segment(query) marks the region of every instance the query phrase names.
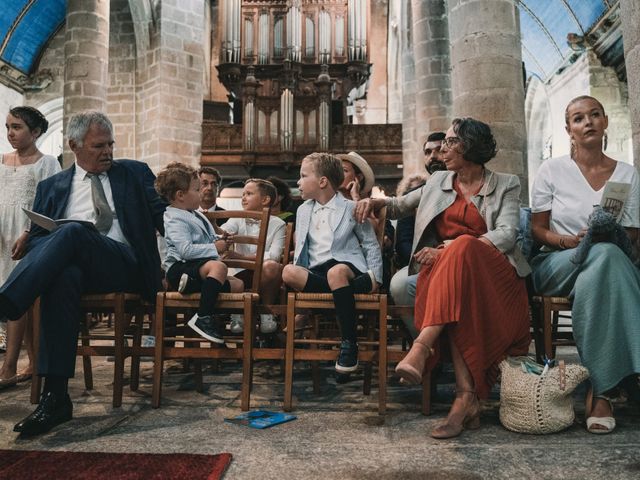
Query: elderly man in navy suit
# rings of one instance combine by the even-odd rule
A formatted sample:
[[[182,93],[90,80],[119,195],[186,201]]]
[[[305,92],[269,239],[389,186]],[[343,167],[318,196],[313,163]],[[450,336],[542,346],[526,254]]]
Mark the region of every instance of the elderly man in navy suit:
[[[161,273],[156,241],[156,230],[163,232],[163,215],[166,205],[154,189],[154,175],[146,164],[131,160],[113,160],[114,137],[112,124],[105,114],[95,111],[84,111],[73,116],[68,123],[68,141],[77,161],[70,167],[38,184],[33,210],[54,219],[68,218],[95,223],[95,229],[78,222],[65,223],[51,233],[32,224],[26,254],[0,290],[0,315],[17,320],[37,298],[41,296],[41,335],[38,362],[38,373],[45,378],[43,394],[35,411],[15,426],[14,430],[25,436],[40,434],[72,418],[72,404],[67,391],[68,378],[74,377],[78,329],[81,317],[80,298],[83,293],[100,293],[116,291],[139,292],[151,301],[161,286]]]

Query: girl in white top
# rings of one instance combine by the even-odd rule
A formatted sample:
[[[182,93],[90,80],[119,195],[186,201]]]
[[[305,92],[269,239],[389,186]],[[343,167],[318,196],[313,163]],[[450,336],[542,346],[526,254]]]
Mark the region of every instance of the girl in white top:
[[[36,147],[36,140],[47,131],[48,121],[36,108],[22,106],[11,109],[6,119],[7,137],[15,151],[0,155],[0,217],[1,221],[0,234],[0,284],[4,283],[20,258],[25,255],[29,224],[28,219],[22,209],[32,209],[38,182],[60,171],[60,166],[56,158],[50,155],[45,155]],[[17,363],[25,328],[25,318],[15,321],[10,321],[7,325],[7,335],[6,355],[0,371],[0,389],[8,387],[31,377],[31,364],[21,373],[17,375]],[[29,359],[31,363],[31,349],[29,348]]]
[[[533,287],[539,294],[570,296],[572,300],[572,324],[574,337],[582,362],[590,372],[592,384],[585,407],[587,430],[592,433],[610,433],[616,425],[608,392],[626,378],[640,372],[640,323],[637,318],[640,311],[640,271],[617,245],[595,239],[584,262],[577,266],[572,260],[575,250],[586,232],[588,216],[593,210],[593,206],[600,203],[605,184],[609,180],[631,184],[630,195],[624,207],[621,221],[633,245],[633,257],[637,260],[640,220],[640,193],[638,173],[634,167],[611,159],[603,151],[608,120],[601,103],[593,97],[583,96],[571,100],[565,112],[566,129],[571,139],[571,156],[545,161],[534,182],[532,190],[532,231],[534,239],[545,247],[545,251],[531,260]]]

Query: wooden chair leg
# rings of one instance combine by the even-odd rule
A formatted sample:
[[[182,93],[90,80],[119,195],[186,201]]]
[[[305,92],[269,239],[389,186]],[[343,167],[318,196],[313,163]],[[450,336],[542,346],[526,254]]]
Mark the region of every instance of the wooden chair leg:
[[[431,412],[431,372],[427,372],[423,377],[422,390],[422,415],[429,416]]]
[[[245,320],[244,325],[242,362],[243,366],[241,396],[241,409],[245,411],[249,410],[250,404],[250,396],[253,352],[254,324],[253,300],[251,294],[244,294],[244,316]]]
[[[544,355],[550,358],[553,356],[552,341],[552,331],[553,313],[553,309],[550,298],[543,297],[543,324],[544,346]]]
[[[131,351],[131,362],[130,385],[130,391],[137,391],[139,387],[140,357],[140,351],[142,338],[144,318],[144,311],[142,307],[138,307],[134,317],[134,326],[133,343]]]
[[[319,395],[320,393],[321,374],[320,370],[320,366],[318,361],[311,361],[313,391],[314,395]],[[312,315],[313,327],[310,333],[310,339],[317,339],[319,332],[319,320],[317,315]],[[313,344],[308,348],[315,349],[321,348],[317,345]]]
[[[93,390],[93,385],[92,366],[91,357],[88,355],[83,355],[83,367],[85,386],[85,390]],[[90,341],[88,337],[89,333],[88,326],[85,319],[83,319],[84,323],[82,332],[81,341],[82,346],[86,347],[90,347]]]
[[[114,324],[114,375],[113,396],[112,403],[114,408],[120,407],[122,403],[123,385],[125,350],[125,331],[126,327],[125,308],[125,302],[124,293],[118,293],[115,301]]]
[[[378,381],[379,397],[379,406],[378,410],[380,415],[384,415],[386,411],[387,385],[387,309],[387,296],[381,298],[381,307],[379,315],[378,362],[378,371],[379,377]]]
[[[295,328],[295,294],[290,293],[288,297],[286,322],[287,322],[286,344],[285,351],[285,374],[284,401],[283,410],[287,412],[292,411],[292,380],[293,372],[294,350]]]
[[[155,334],[154,365],[152,396],[152,408],[159,408],[161,400],[161,393],[163,370],[164,327],[164,306],[165,294],[161,291],[157,296],[156,305],[155,326],[154,330]]]
[[[40,339],[40,298],[37,298],[29,311],[31,316],[28,320],[32,325],[32,335],[33,357],[32,374],[30,400],[31,404],[38,404],[40,398],[41,386],[42,380],[38,373],[38,359]]]

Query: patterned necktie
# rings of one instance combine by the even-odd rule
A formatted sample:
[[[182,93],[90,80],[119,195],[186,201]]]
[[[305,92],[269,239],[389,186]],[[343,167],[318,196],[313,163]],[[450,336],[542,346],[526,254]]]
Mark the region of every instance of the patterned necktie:
[[[91,181],[91,193],[96,217],[95,226],[98,231],[102,234],[107,234],[111,228],[113,221],[113,217],[112,212],[107,200],[102,183],[98,175],[96,174],[87,173],[87,177],[89,177]]]

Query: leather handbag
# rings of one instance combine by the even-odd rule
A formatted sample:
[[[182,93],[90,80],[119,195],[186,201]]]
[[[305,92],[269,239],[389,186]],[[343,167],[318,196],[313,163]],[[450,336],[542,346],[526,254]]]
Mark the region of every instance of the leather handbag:
[[[572,393],[577,386],[589,377],[588,369],[579,364],[566,364],[561,360],[557,366],[550,368],[541,366],[528,357],[509,357],[500,363],[501,375],[500,410],[499,415],[501,423],[505,428],[519,433],[546,434],[560,431],[572,425],[575,418]]]

